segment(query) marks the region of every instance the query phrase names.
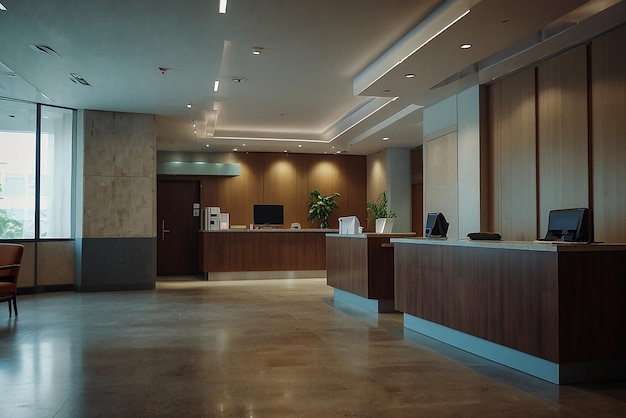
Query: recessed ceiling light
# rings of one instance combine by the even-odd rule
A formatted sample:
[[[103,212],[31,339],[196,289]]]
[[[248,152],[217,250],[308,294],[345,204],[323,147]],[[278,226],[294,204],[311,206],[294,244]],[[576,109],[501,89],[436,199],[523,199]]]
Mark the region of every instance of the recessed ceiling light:
[[[219,5],[219,13],[224,14],[226,13],[227,5],[227,0],[220,0]]]
[[[385,141],[389,140],[391,138],[387,137],[383,137],[382,140]]]
[[[469,49],[473,46],[471,44],[467,43],[460,45],[460,48],[463,49]]]
[[[190,108],[188,109],[192,108],[192,104],[190,102],[188,105],[187,103],[187,108]]]
[[[233,151],[236,152],[239,150],[236,148],[234,148]]]
[[[261,47],[254,47],[252,52],[254,56],[255,55],[261,55],[263,51],[263,48]]]
[[[408,78],[415,78],[416,76],[416,75],[412,73],[405,74],[405,77]]]
[[[213,91],[216,92],[218,92],[219,88],[219,84],[220,84],[219,80],[215,80],[214,85]]]
[[[208,148],[211,146],[208,144],[206,144],[206,147]]]
[[[302,148],[302,145],[300,144],[297,146],[300,148]]]

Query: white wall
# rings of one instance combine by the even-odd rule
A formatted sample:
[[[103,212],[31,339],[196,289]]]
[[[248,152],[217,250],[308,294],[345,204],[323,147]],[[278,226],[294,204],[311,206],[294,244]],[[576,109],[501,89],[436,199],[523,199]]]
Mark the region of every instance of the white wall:
[[[451,225],[448,234],[450,238],[465,238],[467,233],[480,231],[480,190],[480,122],[479,85],[475,86],[424,109],[424,212],[435,211],[442,211]]]
[[[388,197],[389,209],[397,215],[394,223],[393,232],[411,232],[411,160],[410,149],[398,148],[389,148],[387,151],[387,171],[386,188]]]

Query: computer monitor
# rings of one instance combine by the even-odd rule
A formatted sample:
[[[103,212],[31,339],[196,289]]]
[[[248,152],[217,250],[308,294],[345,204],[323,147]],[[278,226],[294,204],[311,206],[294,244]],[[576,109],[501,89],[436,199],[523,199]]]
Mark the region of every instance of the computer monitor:
[[[355,234],[359,233],[360,222],[356,216],[349,216],[345,217],[338,217],[339,225],[339,234]]]
[[[269,204],[253,204],[253,222],[255,226],[282,226],[284,223],[284,212],[283,205]]]
[[[442,213],[438,212],[436,213],[428,213],[425,230],[425,237],[429,238],[434,237],[441,238],[445,238],[448,230],[449,224]]]
[[[570,209],[564,209],[552,210],[549,212],[548,229],[544,241],[582,242],[590,242],[589,223],[589,212],[587,208],[572,208]]]

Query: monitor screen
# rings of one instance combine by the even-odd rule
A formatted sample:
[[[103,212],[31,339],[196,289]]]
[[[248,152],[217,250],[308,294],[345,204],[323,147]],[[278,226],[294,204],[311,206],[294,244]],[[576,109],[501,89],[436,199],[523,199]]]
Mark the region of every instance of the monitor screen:
[[[284,214],[283,205],[259,204],[254,204],[253,207],[253,221],[254,225],[261,226],[280,226],[284,224]]]
[[[589,217],[587,208],[574,208],[568,209],[551,210],[549,214],[548,229],[546,236],[543,240],[548,241],[581,242],[590,242],[589,225]]]
[[[342,217],[338,218],[339,224],[339,234],[355,234],[359,233],[360,222],[356,216],[348,216],[346,217]]]
[[[428,213],[425,230],[425,237],[432,237],[445,238],[448,230],[449,224],[442,213],[438,212],[436,213]]]

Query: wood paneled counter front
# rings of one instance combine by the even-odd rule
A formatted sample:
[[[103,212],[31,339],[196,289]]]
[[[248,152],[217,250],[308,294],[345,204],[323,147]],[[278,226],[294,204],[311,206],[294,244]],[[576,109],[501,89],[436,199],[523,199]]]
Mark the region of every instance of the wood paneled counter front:
[[[382,234],[373,233],[351,234],[338,234],[327,234],[326,243],[326,254],[327,284],[334,288],[335,298],[358,304],[367,309],[377,312],[394,312],[393,302],[394,292],[394,265],[393,246],[389,244],[391,238],[415,236],[415,233],[404,233]]]
[[[395,309],[405,313],[405,326],[466,350],[555,383],[568,383],[626,378],[626,245],[598,244],[540,244],[516,242],[452,240],[392,239],[394,246],[395,284]]]
[[[214,231],[201,231],[201,267],[203,273],[230,272],[269,272],[292,271],[313,271],[318,272],[326,269],[326,246],[325,239],[326,233],[333,230],[322,229],[230,229]]]

